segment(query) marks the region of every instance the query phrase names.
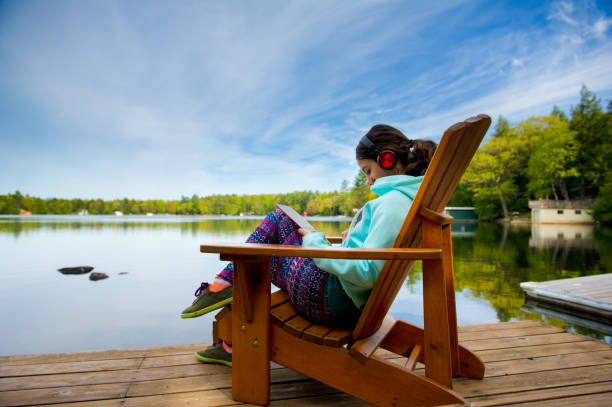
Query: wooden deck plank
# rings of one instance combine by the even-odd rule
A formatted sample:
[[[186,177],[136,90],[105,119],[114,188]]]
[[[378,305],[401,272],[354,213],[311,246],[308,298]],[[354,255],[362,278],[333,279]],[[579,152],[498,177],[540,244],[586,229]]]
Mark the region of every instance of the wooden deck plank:
[[[531,336],[527,335],[509,338],[484,339],[469,341],[461,341],[461,344],[472,351],[478,351],[498,349],[507,349],[546,344],[554,344],[578,342],[584,341],[585,337],[578,334],[566,332],[558,332],[553,334],[535,335]]]
[[[328,395],[318,395],[301,398],[276,400],[271,400],[270,407],[340,407],[344,406],[351,407],[362,407],[371,406],[371,404],[362,401],[344,393],[337,393]],[[165,407],[172,406],[232,406],[238,405],[248,407],[256,407],[255,405],[239,403],[233,401],[225,404],[198,404],[194,403],[192,398],[186,396],[184,400],[177,398],[179,400],[167,398],[160,402],[155,402],[155,399],[151,399],[144,400],[151,406],[161,406]],[[123,403],[122,399],[111,400],[62,404],[56,404],[42,405],[39,407],[111,407],[143,405],[148,404],[135,404],[136,399],[129,403]]]
[[[133,358],[131,359],[122,359],[95,361],[67,362],[38,364],[18,365],[0,366],[0,377],[21,376],[28,376],[48,374],[56,374],[78,372],[87,372],[106,371],[130,369],[137,369],[142,362],[142,358]]]
[[[578,406],[583,407],[609,407],[612,403],[612,393],[607,392],[607,393],[594,394],[590,395],[584,395],[573,397],[560,398],[526,403],[521,403],[522,406],[535,407],[562,407],[569,406],[574,407]]]
[[[612,365],[605,365],[603,366],[593,366],[573,368],[511,375],[507,376],[501,376],[489,377],[479,381],[473,380],[455,379],[453,385],[454,389],[467,398],[512,393],[517,393],[541,389],[596,383],[604,381],[609,381],[612,376]]]
[[[139,381],[154,380],[225,373],[225,366],[209,364],[201,364],[197,365],[178,366],[143,369],[133,369],[116,371],[98,372],[72,373],[42,376],[37,380],[32,380],[31,376],[0,378],[0,391],[33,389],[37,388],[54,387],[74,386],[90,384],[106,384]]]
[[[597,365],[603,365],[612,363],[612,350],[607,351],[583,353],[566,355],[557,355],[534,358],[520,359],[520,364],[513,360],[491,362],[487,363],[485,377],[490,377],[500,375],[505,375],[541,371],[549,371],[561,368],[566,368]]]
[[[337,394],[301,398],[297,399],[289,399],[274,401],[269,405],[272,407],[340,407],[344,406],[351,407],[362,407],[371,406],[371,404],[355,398],[345,393],[335,393]]]
[[[595,383],[557,388],[540,389],[536,390],[517,393],[511,393],[494,396],[488,396],[478,397],[470,399],[475,407],[488,406],[506,404],[512,404],[532,402],[548,401],[552,399],[556,399],[569,397],[574,398],[578,396],[598,394],[601,393],[608,393],[609,397],[612,396],[612,381],[600,383]],[[607,400],[612,401],[612,397]]]
[[[458,326],[458,332],[463,333],[481,331],[486,331],[504,329],[512,329],[529,327],[538,326],[542,326],[542,323],[540,321],[530,320],[525,320],[523,321],[519,321],[505,322],[502,324],[498,323],[486,324],[482,324],[466,325]]]
[[[193,352],[207,344],[196,344],[169,347],[83,352],[54,355],[21,355],[0,359],[0,406],[43,405],[79,407],[119,406],[231,406],[239,404],[231,400],[231,369],[224,366],[203,364],[193,358]],[[547,326],[537,321],[518,321],[509,323],[475,325],[459,328],[460,335],[470,339],[461,343],[476,352],[486,363],[486,376],[483,380],[453,379],[454,389],[478,406],[510,404],[547,405],[609,405],[612,392],[612,350],[610,345],[593,339]],[[271,372],[271,406],[325,406],[329,405],[364,406],[369,405],[273,362]],[[396,363],[401,363],[406,359],[380,350],[376,352]],[[423,375],[423,366],[419,364],[415,373]]]
[[[65,387],[25,390],[7,391],[0,393],[0,406],[4,407],[13,406],[21,406],[36,405],[54,402],[66,403],[70,402],[94,400],[102,400],[119,398],[123,398],[126,394],[129,387],[129,383],[117,383],[111,384]]]
[[[0,366],[67,362],[123,359],[128,358],[136,358],[148,356],[160,356],[182,354],[191,354],[197,350],[209,345],[205,343],[193,344],[171,346],[149,347],[127,349],[116,349],[76,352],[18,355],[0,356]]]
[[[496,330],[486,331],[464,332],[459,332],[458,335],[460,341],[486,340],[497,338],[505,338],[518,337],[528,335],[540,335],[564,332],[562,329],[551,326],[541,325],[543,326],[538,326]]]
[[[476,352],[483,362],[488,362],[519,359],[558,355],[562,354],[567,355],[577,353],[598,352],[600,351],[611,350],[611,345],[591,340],[569,343],[540,345],[535,346],[499,349]]]

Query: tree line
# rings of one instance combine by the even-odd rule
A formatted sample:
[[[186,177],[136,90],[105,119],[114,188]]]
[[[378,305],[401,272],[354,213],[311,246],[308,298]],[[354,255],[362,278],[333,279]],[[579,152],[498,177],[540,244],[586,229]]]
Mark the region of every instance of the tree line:
[[[76,214],[85,212],[92,215],[113,214],[118,211],[124,214],[144,215],[149,213],[156,214],[189,215],[264,215],[275,208],[276,203],[291,205],[297,212],[323,216],[351,215],[369,200],[375,197],[367,185],[365,175],[358,173],[351,186],[345,180],[339,191],[327,192],[300,191],[282,194],[241,195],[233,194],[201,197],[195,194],[190,197],[184,196],[179,200],[138,200],[125,198],[112,200],[94,199],[67,199],[53,198],[45,199],[24,195],[18,191],[0,196],[0,214],[18,214],[26,212],[34,214]]]
[[[596,219],[604,223],[612,224],[612,110],[612,102],[603,111],[600,99],[583,85],[578,105],[572,107],[569,117],[555,105],[550,115],[532,117],[512,125],[500,115],[492,135],[481,145],[450,202],[449,206],[474,206],[480,218],[507,218],[514,212],[527,212],[529,199],[576,199],[595,198],[593,213]],[[331,192],[300,191],[282,194],[241,195],[184,196],[179,200],[137,200],[125,198],[116,200],[40,198],[23,195],[18,191],[0,196],[0,214],[16,214],[25,211],[35,214],[74,214],[86,211],[90,214],[111,214],[118,212],[125,214],[224,215],[263,215],[274,209],[277,202],[292,205],[297,211],[315,215],[351,215],[368,201],[376,196],[369,190],[364,174],[359,172],[351,184],[345,180],[339,190]]]

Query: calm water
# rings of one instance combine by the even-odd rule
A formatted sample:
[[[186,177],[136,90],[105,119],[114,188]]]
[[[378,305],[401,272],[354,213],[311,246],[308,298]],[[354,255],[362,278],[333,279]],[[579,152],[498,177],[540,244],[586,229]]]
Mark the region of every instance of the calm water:
[[[223,265],[216,255],[198,253],[200,243],[242,242],[261,219],[255,218],[154,216],[40,216],[22,217],[0,216],[0,297],[1,317],[0,354],[38,353],[210,342],[212,314],[182,321],[179,312],[193,301],[193,293],[201,281],[211,280]],[[525,310],[521,283],[612,272],[612,229],[581,227],[507,227],[495,224],[455,223],[453,227],[458,318],[460,325],[526,319],[539,319],[612,342],[610,336]],[[395,316],[422,325],[421,273],[417,271],[411,274],[390,310]],[[87,275],[63,275],[56,270],[62,267],[88,265],[110,276],[106,280],[90,281]],[[349,224],[348,220],[315,219],[313,224],[328,235],[339,235]]]

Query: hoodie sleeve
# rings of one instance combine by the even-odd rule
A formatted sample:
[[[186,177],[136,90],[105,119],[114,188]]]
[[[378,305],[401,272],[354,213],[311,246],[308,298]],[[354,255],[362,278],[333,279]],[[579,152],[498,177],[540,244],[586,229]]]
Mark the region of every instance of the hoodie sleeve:
[[[360,223],[348,237],[343,246],[358,248],[377,248],[392,247],[395,239],[403,222],[405,214],[395,208],[389,208],[390,205],[378,205],[374,207],[366,203]],[[316,258],[314,260],[318,267],[341,278],[347,283],[361,288],[370,289],[374,286],[376,280],[384,264],[384,260],[356,260],[326,259]],[[324,247],[328,245],[321,232],[314,232],[304,236],[303,245],[313,247]]]

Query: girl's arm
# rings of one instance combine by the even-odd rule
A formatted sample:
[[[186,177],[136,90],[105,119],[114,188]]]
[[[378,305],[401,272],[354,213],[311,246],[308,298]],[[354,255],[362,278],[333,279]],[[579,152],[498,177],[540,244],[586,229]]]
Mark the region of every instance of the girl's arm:
[[[368,209],[364,211],[364,217],[360,226],[364,230],[358,230],[350,234],[343,247],[368,248],[380,248],[392,246],[403,221],[405,214],[395,208],[384,208],[379,206],[372,214]],[[382,260],[355,260],[321,259],[316,258],[315,262],[321,269],[333,274],[356,286],[368,289],[372,288],[384,263]],[[322,233],[316,232],[304,234],[303,245],[313,247],[324,247],[328,245]],[[363,240],[359,240],[359,236],[363,236]]]

